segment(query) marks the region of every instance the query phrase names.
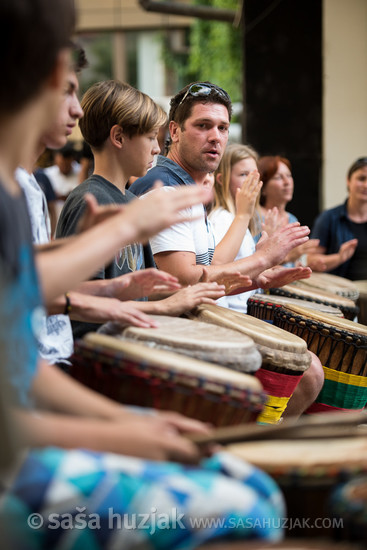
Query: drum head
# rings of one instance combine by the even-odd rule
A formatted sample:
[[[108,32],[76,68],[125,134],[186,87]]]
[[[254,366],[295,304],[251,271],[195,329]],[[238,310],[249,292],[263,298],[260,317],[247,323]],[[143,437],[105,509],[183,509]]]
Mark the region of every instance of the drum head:
[[[288,295],[293,298],[297,298],[323,303],[341,308],[346,308],[355,309],[355,305],[354,301],[342,296],[337,295],[334,293],[319,289],[313,288],[304,284],[303,282],[298,281],[287,285],[285,285],[279,289],[272,289],[277,293]]]
[[[262,360],[260,354],[251,338],[232,330],[221,327],[198,322],[189,319],[165,316],[150,316],[159,324],[158,328],[148,328],[130,327],[123,329],[122,334],[114,334],[118,338],[125,338],[145,342],[152,347],[156,347],[176,352],[244,372],[254,372],[260,368]]]
[[[286,305],[282,309],[290,315],[298,315],[321,323],[328,327],[345,331],[351,334],[354,334],[359,336],[367,342],[367,326],[342,318],[308,309],[306,307]]]
[[[302,372],[309,368],[311,361],[311,356],[307,352],[307,345],[305,341],[297,336],[275,326],[248,315],[215,305],[209,304],[204,304],[197,307],[195,311],[197,319],[212,324],[232,329],[237,331],[252,338],[261,354],[264,362],[269,365],[284,367],[286,365],[290,370]]]
[[[336,476],[338,472],[342,472],[350,470],[357,471],[367,471],[366,455],[367,451],[367,438],[363,437],[329,438],[326,442],[324,438],[292,441],[288,440],[258,441],[231,445],[227,447],[227,451],[263,469],[275,477],[292,474],[298,471],[302,475],[306,476],[319,475],[326,476]]]
[[[309,278],[301,281],[303,285],[319,289],[323,291],[331,292],[341,296],[344,296],[354,301],[357,300],[359,292],[357,287],[354,282],[346,278],[327,273],[317,273],[313,272]]]
[[[284,296],[268,294],[257,294],[257,293],[248,298],[253,302],[258,301],[264,304],[270,304],[275,306],[292,305],[296,305],[310,309],[314,309],[318,311],[332,315],[335,315],[339,317],[344,317],[340,309],[333,306],[329,306],[325,304],[308,301],[295,298],[291,298]]]
[[[247,389],[260,393],[262,390],[262,386],[258,379],[253,376],[194,359],[183,355],[150,347],[140,342],[134,342],[123,340],[103,334],[95,333],[89,333],[83,338],[83,342],[92,348],[109,352],[121,352],[127,360],[135,361],[153,368],[157,376],[167,377],[170,373],[176,376],[183,374],[189,377],[196,377],[198,380],[203,379],[209,383],[222,384],[222,392],[226,387],[231,386],[240,390]]]
[[[306,343],[300,338],[275,326],[253,317],[230,309],[210,304],[204,304],[196,307],[196,314],[199,320],[232,329],[250,337],[255,343],[281,350],[297,353],[304,353],[307,349]]]

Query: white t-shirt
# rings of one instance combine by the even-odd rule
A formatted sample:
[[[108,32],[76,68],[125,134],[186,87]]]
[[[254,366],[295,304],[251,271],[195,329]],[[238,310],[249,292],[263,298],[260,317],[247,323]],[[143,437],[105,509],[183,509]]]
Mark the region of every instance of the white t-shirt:
[[[69,317],[61,314],[49,316],[47,317],[45,313],[40,322],[39,334],[37,334],[39,351],[40,355],[51,363],[62,362],[66,362],[73,352],[73,337],[71,325]],[[31,222],[33,243],[38,244],[44,244],[49,242],[50,226],[46,200],[44,194],[35,178],[23,169],[18,168],[16,172],[16,178],[25,193]]]
[[[209,214],[209,218],[213,228],[215,237],[215,242],[218,243],[222,240],[233,221],[234,215],[221,207],[216,209]],[[247,313],[247,301],[249,297],[257,291],[256,289],[236,295],[230,296],[225,296],[216,301],[218,305],[244,313]],[[255,242],[248,228],[235,260],[239,260],[247,257],[253,254],[256,250]]]
[[[72,162],[72,169],[70,174],[66,175],[62,174],[58,166],[56,165],[51,166],[44,169],[44,173],[46,174],[49,179],[52,186],[57,196],[67,196],[79,183],[79,175],[81,168],[80,164],[76,162]],[[56,215],[57,219],[59,218],[62,208],[64,204],[64,200],[58,199],[55,203]]]
[[[215,242],[212,228],[210,223],[207,219],[203,205],[199,204],[182,211],[183,216],[192,218],[188,221],[176,224],[158,234],[150,240],[153,255],[161,252],[176,251],[185,251],[195,253],[196,259],[196,264],[205,265],[210,265],[215,249]],[[176,188],[167,186],[162,189],[167,192],[175,192]],[[145,200],[143,195],[140,200]]]

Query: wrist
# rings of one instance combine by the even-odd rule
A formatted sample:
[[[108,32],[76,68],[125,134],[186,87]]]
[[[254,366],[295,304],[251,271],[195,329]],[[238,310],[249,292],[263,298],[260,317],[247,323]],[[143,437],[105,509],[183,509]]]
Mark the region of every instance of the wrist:
[[[64,298],[65,296],[65,304],[64,311],[64,315],[70,315],[71,311],[72,313],[72,308],[71,301],[69,293],[65,293]]]

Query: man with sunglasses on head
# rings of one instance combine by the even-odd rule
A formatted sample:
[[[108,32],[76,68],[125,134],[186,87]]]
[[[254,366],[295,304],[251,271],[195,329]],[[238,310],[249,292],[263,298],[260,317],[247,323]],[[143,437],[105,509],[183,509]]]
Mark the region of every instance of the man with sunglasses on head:
[[[285,269],[279,267],[271,269],[282,261],[285,255],[294,247],[307,241],[309,229],[293,223],[278,231],[270,238],[263,239],[255,254],[247,258],[233,262],[238,250],[234,247],[232,238],[225,238],[216,246],[210,224],[207,220],[204,205],[198,205],[191,209],[192,221],[176,225],[164,231],[151,240],[151,245],[157,267],[175,275],[183,285],[190,285],[204,279],[220,282],[231,274],[239,280],[242,290],[249,285],[248,276],[252,281],[253,288],[279,286],[310,275],[310,270],[306,268]],[[204,184],[208,172],[213,172],[218,166],[227,144],[232,108],[231,99],[225,90],[209,82],[196,82],[185,87],[173,97],[170,103],[169,123],[170,143],[167,157],[158,156],[156,166],[143,177],[137,180],[130,188],[133,193],[140,195],[150,190],[157,179],[161,180],[168,190],[178,185]],[[231,237],[231,227],[226,237]]]

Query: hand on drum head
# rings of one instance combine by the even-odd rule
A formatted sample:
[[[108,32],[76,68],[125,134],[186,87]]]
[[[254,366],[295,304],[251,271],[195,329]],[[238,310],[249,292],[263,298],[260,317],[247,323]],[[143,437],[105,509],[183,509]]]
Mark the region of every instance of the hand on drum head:
[[[288,284],[294,281],[310,277],[312,270],[308,267],[300,267],[290,268],[279,266],[274,267],[264,271],[258,276],[256,281],[259,288],[265,289],[280,287],[284,285]]]
[[[256,250],[262,253],[265,257],[268,265],[274,266],[282,263],[289,252],[294,248],[303,244],[308,241],[310,230],[307,226],[300,226],[299,222],[294,222],[278,229],[275,232],[272,236],[268,236],[265,231],[257,245]]]
[[[225,286],[212,282],[205,283],[200,283],[181,289],[171,296],[157,302],[155,302],[160,314],[179,316],[183,313],[191,310],[201,304],[214,304],[217,299],[225,295]]]

